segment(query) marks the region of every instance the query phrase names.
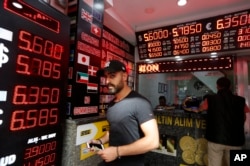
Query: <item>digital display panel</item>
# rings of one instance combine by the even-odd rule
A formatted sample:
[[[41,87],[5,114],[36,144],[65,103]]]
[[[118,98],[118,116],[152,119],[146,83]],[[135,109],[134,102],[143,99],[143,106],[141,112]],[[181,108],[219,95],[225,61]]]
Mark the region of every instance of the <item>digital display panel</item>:
[[[233,66],[233,58],[230,56],[225,56],[227,57],[207,58],[191,59],[180,61],[164,61],[152,63],[138,63],[137,66],[137,73],[140,74],[162,73],[173,72],[188,72],[203,71],[222,70],[232,70]]]
[[[246,10],[238,12],[222,15],[214,17],[181,24],[169,26],[142,31],[136,33],[139,55],[139,59],[147,59],[167,57],[209,53],[214,52],[220,52],[237,50],[250,48],[250,10]]]
[[[0,16],[1,20],[0,31],[0,129],[1,134],[0,141],[0,165],[40,166],[47,165],[61,165],[62,138],[62,126],[64,122],[67,107],[66,102],[68,62],[69,56],[69,36],[70,22],[69,18],[46,4],[42,1],[26,0],[2,0],[0,8]]]

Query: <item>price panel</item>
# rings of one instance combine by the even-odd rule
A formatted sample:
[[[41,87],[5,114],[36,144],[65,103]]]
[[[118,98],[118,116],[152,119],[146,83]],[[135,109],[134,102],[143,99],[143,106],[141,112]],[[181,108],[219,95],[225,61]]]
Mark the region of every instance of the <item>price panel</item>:
[[[66,97],[67,77],[69,53],[69,36],[70,22],[69,18],[51,7],[43,1],[25,0],[2,0],[0,8],[0,16],[1,20],[0,31],[0,129],[1,134],[0,141],[0,165],[40,166],[47,165],[61,165],[62,132],[61,128],[65,118],[66,110]]]
[[[244,11],[222,15],[214,17],[181,24],[169,26],[137,32],[136,33],[139,55],[139,59],[147,59],[167,57],[200,54],[215,52],[234,51],[232,50],[250,49],[250,10],[246,10]]]

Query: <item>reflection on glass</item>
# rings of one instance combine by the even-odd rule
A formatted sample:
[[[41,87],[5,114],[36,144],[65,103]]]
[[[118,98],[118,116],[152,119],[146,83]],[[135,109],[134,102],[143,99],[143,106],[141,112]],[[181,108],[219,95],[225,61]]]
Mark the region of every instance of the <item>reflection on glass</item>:
[[[210,71],[188,72],[176,72],[168,73],[146,74],[138,74],[138,92],[147,97],[151,102],[154,108],[159,104],[159,96],[165,96],[167,105],[173,106],[177,109],[182,109],[182,105],[185,99],[189,98],[191,100],[186,103],[187,107],[191,107],[195,105],[201,101],[205,95],[210,94],[217,93],[216,82],[219,77],[226,76],[233,80],[233,70],[228,70],[224,71]]]

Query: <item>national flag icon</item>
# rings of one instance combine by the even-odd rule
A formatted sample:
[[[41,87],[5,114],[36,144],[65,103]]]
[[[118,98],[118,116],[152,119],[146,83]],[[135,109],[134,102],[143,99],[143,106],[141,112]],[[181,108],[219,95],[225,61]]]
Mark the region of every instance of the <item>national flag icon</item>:
[[[81,72],[77,72],[77,75],[76,82],[79,83],[87,84],[89,79],[88,74],[86,73]]]
[[[101,28],[94,24],[91,24],[91,33],[99,37],[101,37]]]
[[[0,91],[0,101],[4,101],[3,102],[7,100],[7,91]]]
[[[0,39],[7,40],[8,41],[12,41],[13,39],[13,32],[4,28],[1,28],[0,26]]]
[[[94,83],[88,83],[87,86],[87,92],[90,93],[97,93],[98,89],[98,84]]]
[[[72,85],[68,85],[67,88],[67,97],[71,97],[72,93]]]
[[[88,74],[92,76],[96,76],[97,70],[98,72],[98,67],[92,66],[88,66]]]
[[[73,67],[69,67],[68,72],[68,79],[72,79],[73,77]]]
[[[88,22],[92,23],[93,17],[89,12],[84,9],[82,9],[81,12],[81,18]]]
[[[90,58],[90,57],[84,54],[78,53],[77,62],[78,63],[84,65],[89,66]]]

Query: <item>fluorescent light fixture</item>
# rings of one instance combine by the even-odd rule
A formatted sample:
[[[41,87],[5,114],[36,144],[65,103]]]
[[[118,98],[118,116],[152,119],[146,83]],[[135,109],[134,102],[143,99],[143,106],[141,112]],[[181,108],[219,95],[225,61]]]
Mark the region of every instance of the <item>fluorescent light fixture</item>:
[[[178,0],[177,4],[179,5],[177,6],[183,6],[187,4],[187,0]]]
[[[216,58],[217,56],[217,52],[213,52],[209,55],[212,55],[209,57],[213,58]]]
[[[23,7],[20,3],[16,2],[12,2],[12,5],[17,8],[20,9],[24,8]]]

